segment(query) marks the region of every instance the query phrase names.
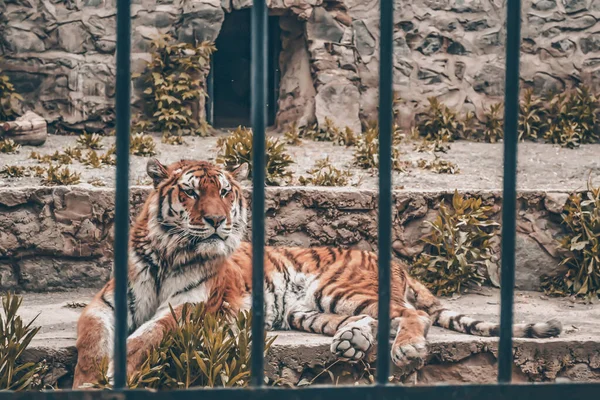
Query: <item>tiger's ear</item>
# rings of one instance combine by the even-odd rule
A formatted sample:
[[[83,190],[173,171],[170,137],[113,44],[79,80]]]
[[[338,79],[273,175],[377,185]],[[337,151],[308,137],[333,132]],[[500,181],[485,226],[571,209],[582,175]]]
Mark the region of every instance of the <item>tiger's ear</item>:
[[[249,178],[249,165],[248,163],[244,163],[234,168],[229,171],[233,178],[239,182],[243,181]]]
[[[150,178],[152,178],[155,189],[160,183],[162,181],[168,177],[168,172],[165,166],[159,162],[156,158],[151,158],[147,164],[146,171]]]

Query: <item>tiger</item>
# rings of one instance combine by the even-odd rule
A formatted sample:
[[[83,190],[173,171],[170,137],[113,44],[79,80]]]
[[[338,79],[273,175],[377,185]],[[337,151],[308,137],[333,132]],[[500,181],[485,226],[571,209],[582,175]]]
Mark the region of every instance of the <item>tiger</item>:
[[[127,376],[139,370],[149,351],[160,343],[164,336],[175,328],[187,304],[205,303],[206,311],[235,313],[251,309],[252,287],[252,245],[244,241],[248,217],[241,182],[248,178],[248,164],[227,170],[207,161],[182,160],[166,166],[153,157],[147,162],[146,171],[152,181],[153,187],[130,231],[128,262],[127,310]],[[340,359],[355,362],[374,354],[376,346],[378,302],[378,256],[374,252],[333,247],[274,247],[266,246],[264,262],[264,317],[266,330],[295,330],[332,336],[330,351]],[[408,265],[394,259],[391,264],[391,289],[390,318],[391,360],[396,366],[423,365],[427,352],[426,338],[431,325],[467,334],[481,336],[499,336],[499,324],[479,320],[448,309],[422,283],[408,275]],[[115,326],[115,284],[112,278],[84,309],[77,323],[77,363],[75,368],[73,388],[81,388],[98,381],[100,360],[112,357]],[[558,336],[563,327],[557,319],[544,322],[513,325],[514,337],[543,338]],[[107,369],[111,380],[114,372],[112,360]]]

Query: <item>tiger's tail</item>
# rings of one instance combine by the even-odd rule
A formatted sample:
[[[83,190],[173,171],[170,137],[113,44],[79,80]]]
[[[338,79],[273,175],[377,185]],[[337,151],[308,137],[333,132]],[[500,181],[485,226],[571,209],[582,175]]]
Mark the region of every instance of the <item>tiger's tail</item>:
[[[500,324],[489,322],[476,319],[452,310],[445,309],[437,298],[421,283],[413,279],[409,278],[408,285],[412,292],[414,299],[414,304],[417,309],[425,311],[432,317],[434,325],[454,331],[477,336],[497,337],[500,333]],[[555,318],[545,322],[522,324],[513,324],[513,337],[524,338],[546,338],[559,336],[562,331],[562,323]]]

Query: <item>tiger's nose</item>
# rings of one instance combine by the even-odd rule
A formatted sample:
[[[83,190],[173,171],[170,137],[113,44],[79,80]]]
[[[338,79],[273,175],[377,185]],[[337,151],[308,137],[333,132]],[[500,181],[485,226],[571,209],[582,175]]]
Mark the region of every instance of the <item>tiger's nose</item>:
[[[208,215],[203,217],[206,223],[210,225],[214,228],[216,229],[217,228],[224,222],[226,218],[227,217],[223,216]]]

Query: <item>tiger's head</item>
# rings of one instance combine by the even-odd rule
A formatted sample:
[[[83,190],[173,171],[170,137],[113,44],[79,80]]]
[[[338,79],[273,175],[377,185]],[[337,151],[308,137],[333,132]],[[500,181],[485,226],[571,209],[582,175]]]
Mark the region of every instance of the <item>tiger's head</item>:
[[[150,203],[148,221],[149,231],[156,236],[160,245],[166,247],[167,252],[175,252],[182,249],[209,259],[229,256],[241,244],[247,224],[247,210],[241,187],[238,181],[247,178],[249,165],[245,164],[232,171],[226,171],[209,162],[184,160],[165,166],[155,159],[150,159],[147,165],[147,173],[152,178],[155,190],[155,194],[149,198]]]

